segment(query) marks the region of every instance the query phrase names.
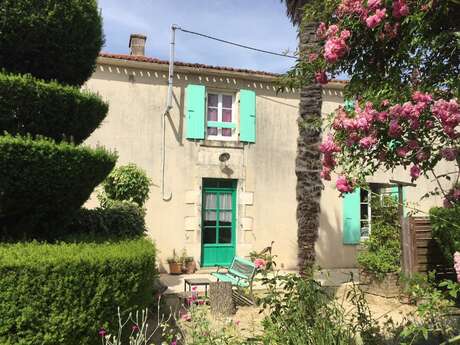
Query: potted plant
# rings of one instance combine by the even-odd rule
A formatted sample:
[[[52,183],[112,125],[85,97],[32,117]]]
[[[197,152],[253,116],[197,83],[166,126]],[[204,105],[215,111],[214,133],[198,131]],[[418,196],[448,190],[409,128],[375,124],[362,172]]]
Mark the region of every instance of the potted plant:
[[[173,255],[167,259],[168,265],[169,263],[169,270],[170,274],[177,275],[182,273],[182,265],[181,258],[177,255],[175,250],[173,250]]]
[[[188,256],[186,250],[187,249],[183,249],[181,257],[182,267],[182,272],[188,274],[193,274],[196,270],[196,264],[194,260],[193,256]]]

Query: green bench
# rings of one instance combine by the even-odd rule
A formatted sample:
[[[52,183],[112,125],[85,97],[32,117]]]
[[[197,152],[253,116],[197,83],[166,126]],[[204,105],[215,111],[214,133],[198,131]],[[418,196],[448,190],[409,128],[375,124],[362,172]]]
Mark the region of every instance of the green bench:
[[[228,268],[226,267],[219,266],[217,272],[212,272],[212,276],[216,277],[218,281],[226,282],[230,282],[234,286],[238,288],[244,288],[249,287],[250,291],[250,296],[253,301],[253,296],[252,285],[256,270],[254,263],[248,260],[235,256],[231,264]],[[220,269],[226,269],[226,272],[220,272]]]

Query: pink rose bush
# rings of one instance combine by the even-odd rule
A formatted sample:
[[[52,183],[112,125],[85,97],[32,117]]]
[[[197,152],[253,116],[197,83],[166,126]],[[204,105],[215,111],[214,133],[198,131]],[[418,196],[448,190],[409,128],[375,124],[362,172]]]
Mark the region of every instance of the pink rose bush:
[[[254,260],[254,264],[257,269],[264,269],[266,266],[266,261],[264,259],[260,258],[257,258]]]
[[[336,182],[336,189],[342,193],[347,193],[353,191],[354,187],[368,175],[375,173],[380,168],[391,168],[401,165],[408,168],[410,177],[412,181],[427,173],[441,160],[454,161],[459,159],[460,116],[458,104],[456,99],[447,100],[434,98],[432,94],[415,91],[407,101],[391,104],[389,100],[380,101],[375,104],[368,101],[363,104],[357,102],[353,109],[347,110],[343,107],[339,107],[335,112],[328,126],[328,131],[323,142],[320,146],[320,150],[323,155],[321,177],[326,180],[331,180],[331,174],[334,170],[339,176]],[[452,194],[452,201],[457,201]]]

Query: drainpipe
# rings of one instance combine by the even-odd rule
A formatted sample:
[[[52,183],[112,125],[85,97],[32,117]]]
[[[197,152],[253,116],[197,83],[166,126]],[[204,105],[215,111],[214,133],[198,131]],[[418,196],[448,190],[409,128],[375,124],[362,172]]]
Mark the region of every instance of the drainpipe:
[[[174,66],[175,44],[175,35],[176,29],[180,29],[177,25],[173,24],[171,27],[170,54],[169,59],[168,86],[167,101],[165,110],[162,115],[162,141],[161,164],[161,182],[162,198],[165,202],[171,200],[172,195],[171,191],[166,197],[165,192],[165,154],[166,148],[165,143],[166,117],[169,113],[172,108],[173,79],[174,75]]]

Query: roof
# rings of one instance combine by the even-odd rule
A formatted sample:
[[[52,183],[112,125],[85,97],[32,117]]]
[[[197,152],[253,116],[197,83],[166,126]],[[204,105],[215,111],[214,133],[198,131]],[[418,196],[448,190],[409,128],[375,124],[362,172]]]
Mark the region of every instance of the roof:
[[[283,74],[255,70],[236,68],[224,66],[219,66],[197,63],[189,63],[185,62],[175,61],[174,64],[176,66],[180,66],[193,68],[206,69],[221,71],[233,72],[250,74],[262,76],[273,77],[279,77]],[[129,61],[149,63],[155,64],[166,65],[170,64],[168,60],[162,60],[157,58],[142,56],[137,56],[125,54],[117,54],[106,52],[101,52],[98,56],[105,58],[109,58]],[[335,80],[335,79],[331,82],[342,84],[347,84],[348,82],[344,80]]]

